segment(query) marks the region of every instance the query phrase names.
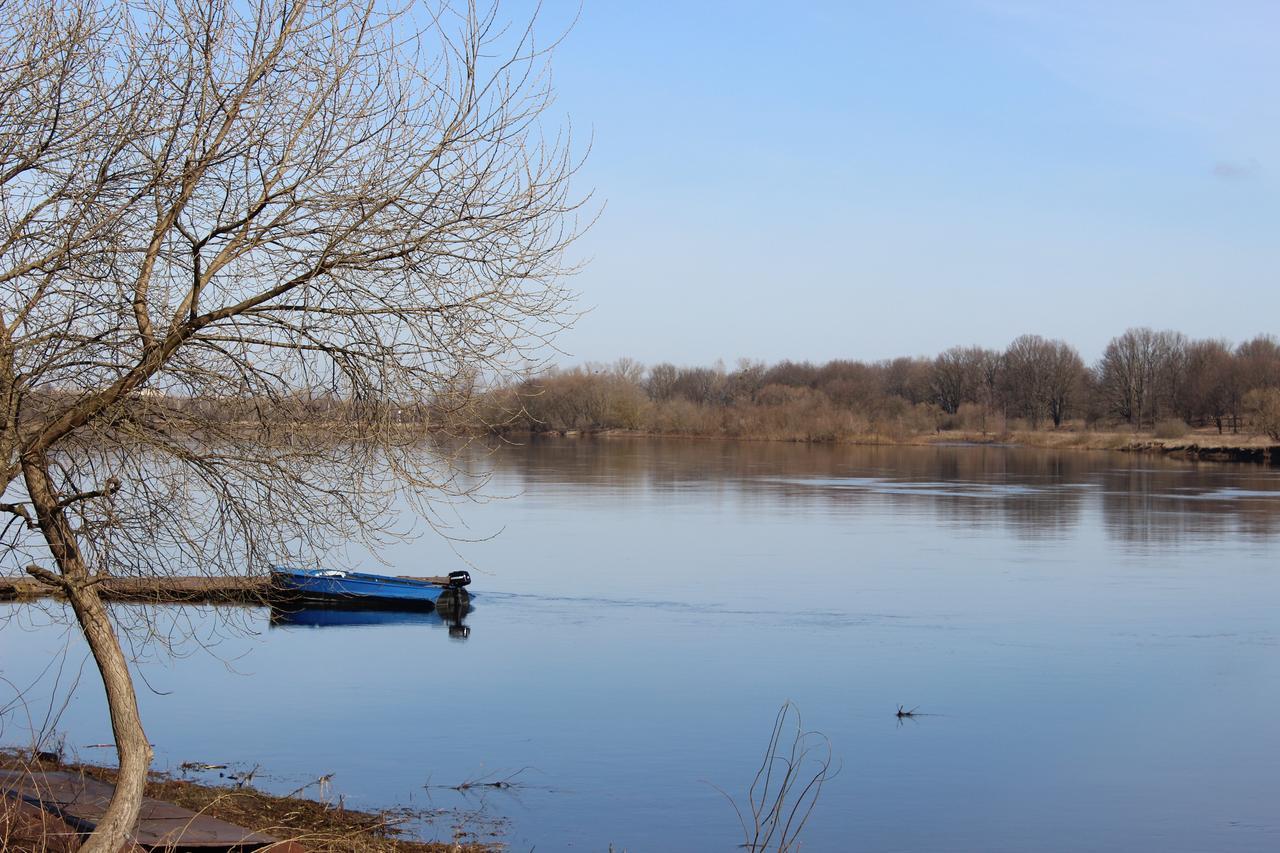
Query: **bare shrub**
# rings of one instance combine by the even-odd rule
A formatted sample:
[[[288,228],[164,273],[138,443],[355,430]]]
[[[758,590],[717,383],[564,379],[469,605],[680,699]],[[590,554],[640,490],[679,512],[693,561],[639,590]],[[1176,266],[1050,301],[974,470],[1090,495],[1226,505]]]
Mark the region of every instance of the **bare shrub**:
[[[718,435],[722,421],[719,416],[702,406],[682,397],[672,399],[661,405],[654,408],[651,429],[658,434],[679,435]]]
[[[1264,433],[1273,440],[1280,441],[1280,389],[1268,388],[1264,389],[1255,389],[1245,394],[1244,407],[1249,416],[1253,428]]]
[[[956,417],[959,428],[966,431],[986,433],[994,428],[998,418],[992,415],[987,406],[974,403],[965,403],[960,405]],[[999,423],[1001,429],[1003,424]]]
[[[1172,418],[1160,420],[1155,426],[1154,434],[1157,438],[1168,439],[1182,438],[1189,432],[1190,428],[1188,424],[1180,419]]]

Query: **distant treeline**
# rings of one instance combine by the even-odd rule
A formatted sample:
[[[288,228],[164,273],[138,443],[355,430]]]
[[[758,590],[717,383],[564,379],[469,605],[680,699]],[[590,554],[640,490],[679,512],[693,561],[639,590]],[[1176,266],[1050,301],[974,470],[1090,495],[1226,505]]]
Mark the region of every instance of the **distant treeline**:
[[[836,360],[821,364],[785,361],[772,365],[744,360],[736,367],[680,367],[666,363],[648,367],[630,360],[549,372],[493,391],[484,398],[482,416],[496,431],[590,431],[620,429],[666,434],[710,435],[819,441],[869,436],[895,437],[947,429],[999,434],[1017,429],[1061,428],[1065,425],[1154,431],[1172,438],[1193,426],[1235,432],[1248,429],[1280,435],[1280,341],[1264,334],[1237,346],[1221,340],[1193,340],[1178,332],[1133,328],[1112,339],[1098,363],[1088,366],[1070,343],[1029,335],[1018,337],[1004,351],[957,346],[932,358],[906,357],[874,362]]]

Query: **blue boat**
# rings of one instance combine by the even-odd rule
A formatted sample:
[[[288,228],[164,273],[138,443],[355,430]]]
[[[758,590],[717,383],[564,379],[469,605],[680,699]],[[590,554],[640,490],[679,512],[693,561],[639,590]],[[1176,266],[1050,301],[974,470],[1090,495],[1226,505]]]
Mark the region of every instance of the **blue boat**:
[[[333,604],[433,608],[439,606],[443,609],[466,604],[470,600],[465,588],[470,582],[469,572],[456,571],[443,578],[405,578],[329,569],[304,569],[276,566],[271,571],[273,598],[287,602],[307,601]]]

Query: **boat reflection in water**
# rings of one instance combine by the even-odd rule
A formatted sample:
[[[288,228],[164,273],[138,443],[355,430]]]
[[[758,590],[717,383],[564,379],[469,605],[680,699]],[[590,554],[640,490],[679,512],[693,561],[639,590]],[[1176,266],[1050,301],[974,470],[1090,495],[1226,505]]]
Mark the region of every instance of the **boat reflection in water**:
[[[463,621],[472,609],[469,605],[462,609],[402,610],[369,607],[301,606],[273,605],[270,609],[270,627],[338,628],[343,627],[370,627],[388,625],[421,625],[435,628],[446,627],[450,639],[465,640],[470,634],[471,627]]]

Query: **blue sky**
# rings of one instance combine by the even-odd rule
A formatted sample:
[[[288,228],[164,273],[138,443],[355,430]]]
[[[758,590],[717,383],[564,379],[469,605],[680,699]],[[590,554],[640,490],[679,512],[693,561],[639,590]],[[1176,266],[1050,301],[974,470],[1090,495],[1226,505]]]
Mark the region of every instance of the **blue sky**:
[[[957,343],[1001,347],[1023,332],[1066,338],[1090,360],[1124,327],[1146,325],[1235,340],[1280,329],[1280,147],[1279,3],[1040,3],[999,0],[851,3],[628,3],[588,0],[554,63],[557,115],[571,118],[577,135],[593,134],[593,150],[578,184],[605,204],[600,221],[576,248],[591,263],[571,282],[588,313],[559,340],[565,364],[627,356],[649,363],[882,357],[935,353]],[[574,7],[554,3],[544,9],[544,28],[572,18]]]

